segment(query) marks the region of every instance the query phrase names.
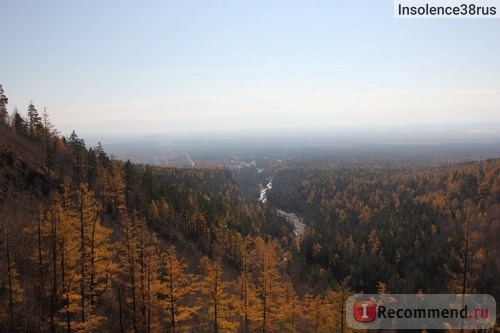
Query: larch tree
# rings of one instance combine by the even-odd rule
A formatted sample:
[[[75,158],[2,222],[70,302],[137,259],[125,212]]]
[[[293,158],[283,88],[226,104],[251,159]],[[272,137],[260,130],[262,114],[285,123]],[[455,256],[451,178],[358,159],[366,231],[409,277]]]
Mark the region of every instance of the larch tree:
[[[101,194],[104,205],[105,204],[107,212],[116,217],[126,213],[125,180],[125,176],[121,166],[117,161],[107,161],[105,164],[99,163],[98,172],[99,178],[101,181]],[[102,154],[98,155],[102,157]]]
[[[252,258],[255,269],[254,276],[256,280],[257,293],[261,301],[262,306],[261,321],[261,328],[263,332],[273,331],[278,320],[282,319],[282,313],[280,313],[280,308],[283,303],[284,290],[278,264],[279,260],[276,248],[278,245],[270,241],[266,243],[262,238],[258,237],[254,240],[255,249]]]
[[[148,230],[145,218],[140,218],[136,215],[125,219],[124,231],[125,235],[124,243],[120,246],[122,251],[121,259],[122,279],[120,288],[127,290],[129,298],[132,304],[132,325],[134,331],[147,332],[162,330],[162,321],[163,305],[159,295],[163,292],[164,288],[161,282],[161,265],[162,265],[158,240],[155,235]],[[123,321],[121,326],[124,326]]]
[[[163,300],[165,313],[168,319],[167,327],[169,331],[174,332],[181,330],[188,328],[183,324],[196,313],[200,309],[190,301],[190,296],[194,295],[197,287],[197,278],[192,274],[187,273],[187,264],[177,257],[175,246],[171,245],[163,255],[161,269],[161,282],[163,286],[158,296]]]
[[[244,332],[251,332],[257,329],[259,320],[261,318],[262,308],[262,304],[256,292],[256,288],[252,280],[251,269],[249,259],[249,252],[246,247],[241,251],[243,256],[241,266],[241,272],[237,282],[240,299],[238,304],[241,321],[240,329]],[[248,244],[250,240],[247,238],[245,244]]]
[[[335,331],[344,332],[346,324],[344,319],[345,315],[345,302],[350,293],[345,284],[341,284],[340,290],[335,291],[328,289],[324,294],[324,306],[323,310],[326,316],[325,324],[325,328],[329,331]]]
[[[159,296],[165,288],[161,282],[161,260],[159,242],[154,234],[148,233],[146,238],[145,249],[146,254],[145,263],[145,268],[144,272],[146,281],[145,288],[146,328],[146,332],[156,332],[161,330],[165,327],[162,325],[164,316],[164,310],[163,303]]]
[[[119,274],[115,286],[118,292],[118,305],[120,325],[122,332],[129,329],[135,332],[148,332],[161,330],[164,326],[163,321],[164,306],[163,302],[165,290],[162,280],[163,263],[160,253],[159,242],[155,234],[148,230],[145,218],[139,217],[135,211],[131,216],[126,214],[122,216],[122,231],[123,235],[118,245]]]
[[[156,223],[159,221],[160,217],[160,212],[156,201],[155,200],[151,200],[149,208],[149,217],[152,222]]]
[[[306,322],[306,326],[308,326],[310,332],[318,333],[322,331],[322,328],[326,320],[326,317],[322,310],[323,310],[323,303],[321,298],[317,295],[311,295],[309,294],[304,297],[304,310]]]
[[[75,214],[68,208],[62,207],[60,198],[55,198],[53,203],[47,207],[38,207],[35,225],[27,231],[36,239],[37,249],[34,261],[38,267],[39,302],[42,307],[46,303],[45,298],[49,299],[49,317],[48,322],[51,331],[55,331],[59,327],[64,327],[66,331],[71,331],[72,314],[77,311],[70,301],[70,284],[68,277],[75,274],[78,266],[76,253],[69,247],[77,241]]]
[[[460,210],[455,214],[463,230],[463,240],[458,249],[452,248],[450,254],[453,266],[445,265],[445,271],[449,277],[448,287],[451,292],[463,294],[472,293],[476,292],[476,284],[480,277],[482,267],[487,256],[487,251],[481,246],[481,240],[485,237],[477,228],[476,224],[480,218],[477,211],[476,205],[470,200],[465,200],[463,214]]]
[[[350,285],[350,277],[347,277],[340,281],[338,290],[332,294],[327,292],[327,298],[329,298],[333,304],[337,311],[340,310],[339,317],[340,315],[340,324],[337,330],[342,333],[348,330],[348,326],[346,321],[345,304],[348,297],[354,293],[351,289],[349,285]]]
[[[28,231],[36,240],[36,254],[33,259],[38,267],[38,282],[40,310],[40,318],[45,318],[45,312],[49,315],[47,322],[52,332],[61,329],[67,331],[84,331],[95,330],[104,318],[95,311],[99,297],[107,291],[114,268],[111,260],[112,250],[110,239],[110,230],[101,225],[99,217],[99,206],[93,195],[83,184],[78,192],[73,192],[63,183],[63,194],[59,195],[52,199],[53,203],[49,207],[37,209],[36,219],[33,226]]]
[[[280,315],[277,323],[278,325],[278,330],[282,332],[295,332],[297,329],[297,319],[300,315],[302,311],[300,299],[296,293],[291,281],[283,282],[283,288],[284,292],[283,297],[283,302],[280,307]]]
[[[118,245],[119,255],[119,273],[117,281],[118,297],[118,303],[120,322],[120,327],[125,328],[132,326],[132,331],[139,332],[138,305],[138,274],[139,270],[138,263],[138,240],[136,230],[136,225],[138,220],[136,216],[129,216],[126,214],[121,218],[122,226],[122,231],[123,235]],[[130,324],[126,323],[130,320]]]
[[[86,184],[81,184],[78,192],[76,206],[77,213],[73,229],[75,236],[71,241],[77,244],[72,245],[78,249],[75,253],[78,264],[78,267],[72,278],[77,281],[74,285],[72,300],[77,301],[72,307],[77,309],[79,317],[74,326],[76,331],[88,331],[95,330],[105,318],[104,314],[100,314],[95,311],[98,298],[107,291],[110,284],[114,268],[112,261],[113,249],[110,240],[111,231],[103,226],[100,221],[100,212],[101,208],[93,193],[88,188]]]
[[[205,275],[203,276],[200,284],[201,304],[203,304],[204,312],[205,317],[209,323],[206,329],[215,333],[222,331],[233,331],[237,329],[239,325],[237,308],[235,306],[237,298],[228,290],[233,287],[234,282],[223,279],[223,272],[222,265],[219,258],[213,262],[205,256],[200,259],[200,265]]]

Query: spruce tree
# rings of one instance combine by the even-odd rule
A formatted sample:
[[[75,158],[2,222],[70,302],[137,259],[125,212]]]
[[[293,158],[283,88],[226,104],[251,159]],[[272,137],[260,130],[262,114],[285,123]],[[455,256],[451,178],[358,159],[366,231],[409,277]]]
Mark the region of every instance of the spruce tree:
[[[6,126],[8,123],[8,115],[7,108],[8,98],[4,95],[4,91],[2,86],[0,83],[0,125]]]
[[[36,138],[42,126],[42,122],[37,110],[34,105],[32,101],[31,101],[29,106],[28,109],[27,116],[28,114],[28,124],[29,134],[32,139]]]

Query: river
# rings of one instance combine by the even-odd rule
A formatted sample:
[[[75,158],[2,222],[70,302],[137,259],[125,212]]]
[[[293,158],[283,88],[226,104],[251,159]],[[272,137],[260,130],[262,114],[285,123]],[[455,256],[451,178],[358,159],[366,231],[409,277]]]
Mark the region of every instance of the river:
[[[265,187],[260,184],[260,194],[259,201],[263,203],[267,203],[267,197],[266,192],[271,189],[272,189],[272,177],[268,177],[270,178],[267,178],[268,183],[267,184]]]
[[[275,209],[276,213],[280,216],[285,218],[287,222],[288,222],[294,225],[296,235],[300,236],[304,233],[306,226],[304,222],[304,219],[296,215],[296,214],[279,209]],[[259,201],[263,203],[267,203],[267,191],[272,189],[272,176],[266,179],[268,183],[264,186],[260,183],[260,194]]]

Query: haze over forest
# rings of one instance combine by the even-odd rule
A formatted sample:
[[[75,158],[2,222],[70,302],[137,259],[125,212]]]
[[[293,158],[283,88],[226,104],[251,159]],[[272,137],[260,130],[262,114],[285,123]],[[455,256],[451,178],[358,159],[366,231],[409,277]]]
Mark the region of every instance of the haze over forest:
[[[1,81],[8,94],[11,108],[26,109],[31,99],[39,109],[47,108],[53,123],[67,136],[74,130],[82,136],[115,136],[214,133],[280,129],[323,130],[404,126],[422,126],[440,129],[444,124],[462,125],[469,130],[478,130],[474,124],[485,123],[498,135],[500,120],[500,37],[500,21],[495,19],[410,20],[393,18],[393,1],[317,1],[313,3],[298,1],[260,1],[249,3],[217,1],[154,1],[146,4],[132,1],[93,1],[82,3],[55,1],[9,1],[2,4],[0,23],[3,39],[0,67]]]

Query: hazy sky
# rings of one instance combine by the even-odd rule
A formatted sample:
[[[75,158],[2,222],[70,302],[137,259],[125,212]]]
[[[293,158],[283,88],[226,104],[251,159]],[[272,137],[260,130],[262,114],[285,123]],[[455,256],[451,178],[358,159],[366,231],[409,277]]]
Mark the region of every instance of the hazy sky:
[[[2,0],[0,4],[0,81],[9,99],[10,111],[16,106],[24,113],[31,98],[40,111],[46,106],[53,123],[65,132],[74,127],[80,134],[146,132],[153,133],[208,129],[330,126],[459,122],[500,122],[500,19],[393,19],[393,2],[384,0],[348,1],[290,1],[208,1],[134,1]]]

